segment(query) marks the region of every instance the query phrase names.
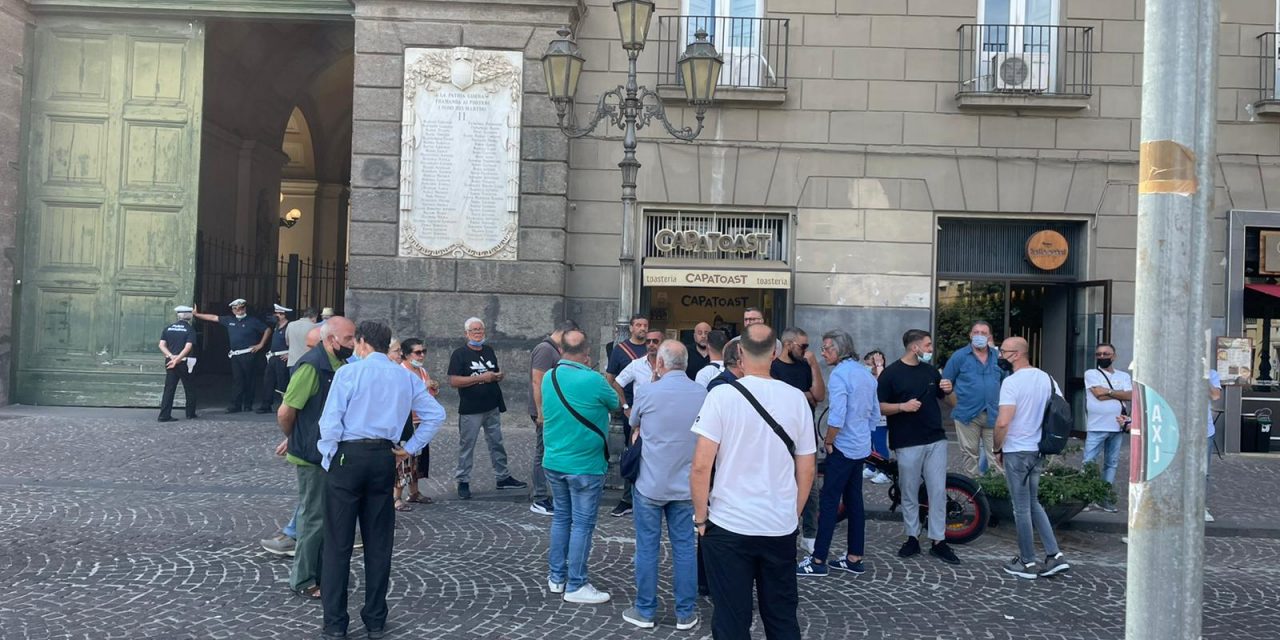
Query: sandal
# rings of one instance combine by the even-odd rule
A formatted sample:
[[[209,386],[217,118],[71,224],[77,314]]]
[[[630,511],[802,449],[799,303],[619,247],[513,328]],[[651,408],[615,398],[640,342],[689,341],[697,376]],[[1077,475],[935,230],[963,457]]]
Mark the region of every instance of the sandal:
[[[434,502],[431,498],[427,496],[420,493],[415,493],[409,497],[409,502],[413,503],[426,504],[433,504]]]
[[[319,600],[321,597],[321,592],[319,584],[296,590],[295,594],[305,599],[312,600]]]
[[[412,511],[412,506],[406,501],[401,499],[397,499],[394,504],[394,510],[402,512],[407,512]]]

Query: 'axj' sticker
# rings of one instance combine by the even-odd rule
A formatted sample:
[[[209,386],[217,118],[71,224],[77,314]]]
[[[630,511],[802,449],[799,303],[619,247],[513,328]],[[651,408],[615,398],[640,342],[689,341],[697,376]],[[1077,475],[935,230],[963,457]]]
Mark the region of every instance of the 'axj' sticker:
[[[1167,469],[1177,452],[1179,443],[1179,428],[1177,418],[1170,406],[1160,394],[1143,384],[1135,382],[1134,407],[1134,419],[1131,429],[1131,448],[1130,481],[1134,483],[1150,481]]]

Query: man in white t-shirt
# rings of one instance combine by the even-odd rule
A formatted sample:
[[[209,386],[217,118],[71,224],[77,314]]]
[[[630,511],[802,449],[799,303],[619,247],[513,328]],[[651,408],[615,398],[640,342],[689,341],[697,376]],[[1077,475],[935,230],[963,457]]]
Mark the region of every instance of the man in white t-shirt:
[[[1114,486],[1121,449],[1126,436],[1127,427],[1122,427],[1129,413],[1128,403],[1132,398],[1132,380],[1128,373],[1114,369],[1116,354],[1114,346],[1108,343],[1101,343],[1095,349],[1096,367],[1085,371],[1084,384],[1088,392],[1086,397],[1087,425],[1087,435],[1083,462],[1087,464],[1094,461],[1102,454],[1102,473],[1105,480],[1113,486],[1113,495],[1100,504],[1090,505],[1112,514],[1117,511]]]
[[[695,381],[706,387],[710,381],[723,372],[725,368],[723,351],[728,341],[727,335],[723,331],[714,330],[709,333],[707,338],[708,364],[695,373]]]
[[[1050,375],[1029,364],[1027,341],[1019,336],[1005,339],[1000,347],[998,364],[1002,370],[1013,372],[1002,382],[999,399],[999,411],[994,434],[995,453],[1005,470],[1005,479],[1010,492],[1020,553],[1003,567],[1006,573],[1028,579],[1059,574],[1071,569],[1060,550],[1050,522],[1038,498],[1041,456],[1039,450],[1043,417],[1051,393],[1062,394]],[[1040,538],[1046,554],[1043,567],[1035,561],[1033,529]]]
[[[654,370],[658,348],[665,338],[665,334],[660,330],[655,329],[647,332],[645,337],[646,357],[634,359],[614,378],[612,384],[629,419],[630,405],[626,402],[623,388],[632,384],[632,398],[638,389],[654,381]]]
[[[717,386],[708,395],[691,430],[698,435],[691,476],[695,528],[701,537],[706,572],[714,605],[712,632],[715,638],[749,638],[753,615],[753,586],[759,593],[760,614],[768,639],[799,639],[797,578],[794,570],[797,521],[814,479],[816,444],[808,402],[800,391],[768,376],[776,338],[769,326],[758,324],[747,327],[739,344],[744,376],[734,383]],[[741,391],[745,388],[774,420],[794,446],[793,452]],[[710,485],[713,464],[715,468],[714,490]]]

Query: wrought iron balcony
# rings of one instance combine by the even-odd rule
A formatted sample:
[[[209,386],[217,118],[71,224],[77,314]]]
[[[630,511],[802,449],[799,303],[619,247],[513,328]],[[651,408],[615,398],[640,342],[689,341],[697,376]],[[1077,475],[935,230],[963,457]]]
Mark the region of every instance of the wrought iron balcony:
[[[658,22],[658,86],[665,96],[683,83],[677,63],[678,57],[700,28],[705,31],[724,61],[717,90],[717,100],[749,99],[780,102],[785,100],[789,54],[789,18],[751,18],[696,16],[660,16]]]
[[[961,107],[1084,108],[1093,91],[1093,27],[1041,25],[985,24],[965,24],[958,28],[959,71],[957,99]]]
[[[1259,99],[1252,104],[1255,115],[1266,117],[1275,117],[1280,116],[1280,97],[1277,93],[1277,80],[1280,75],[1280,49],[1278,49],[1277,32],[1266,32],[1257,36],[1259,51],[1258,57],[1259,65]]]

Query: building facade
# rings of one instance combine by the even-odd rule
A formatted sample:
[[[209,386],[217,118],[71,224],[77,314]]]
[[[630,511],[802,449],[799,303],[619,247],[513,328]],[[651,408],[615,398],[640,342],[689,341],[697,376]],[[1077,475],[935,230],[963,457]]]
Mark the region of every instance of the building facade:
[[[274,276],[283,253],[333,261],[340,306],[351,316],[389,321],[398,335],[427,337],[433,363],[444,363],[468,316],[483,317],[508,371],[524,372],[529,348],[560,318],[572,317],[605,343],[621,307],[644,311],[672,335],[686,335],[701,320],[738,331],[745,306],[761,307],[774,326],[851,330],[858,347],[895,353],[905,328],[933,328],[945,353],[961,344],[968,321],[985,317],[1000,335],[1027,336],[1039,363],[1077,391],[1097,341],[1114,341],[1123,361],[1132,354],[1143,3],[1138,0],[660,0],[638,65],[641,84],[656,90],[676,127],[697,125],[684,100],[675,60],[701,28],[724,57],[716,102],[695,142],[676,141],[656,123],[639,132],[638,212],[632,228],[622,229],[620,132],[604,126],[585,138],[566,138],[546,89],[540,58],[560,27],[569,26],[586,60],[574,115],[585,122],[598,95],[624,82],[628,62],[608,0],[308,0],[221,2],[3,0],[2,34],[0,103],[21,105],[21,119],[0,117],[0,204],[0,242],[6,242],[3,302],[15,311],[0,352],[14,402],[146,404],[159,394],[152,346],[171,305],[194,299],[212,310],[252,273],[269,273],[252,303],[288,300],[286,278]],[[523,53],[514,259],[403,256],[402,199],[406,49],[455,47]],[[1277,3],[1260,0],[1223,0],[1219,45],[1218,150],[1210,283],[1214,333],[1252,337],[1269,382],[1271,307],[1258,254],[1263,229],[1279,225],[1280,120],[1275,120]],[[1227,424],[1246,422],[1269,402],[1269,386],[1228,389]],[[635,259],[632,300],[619,301],[623,241]],[[243,265],[222,269],[209,260],[213,239],[245,256]],[[1250,448],[1239,428],[1220,429],[1227,450]],[[302,216],[296,227],[275,223],[296,207]]]

